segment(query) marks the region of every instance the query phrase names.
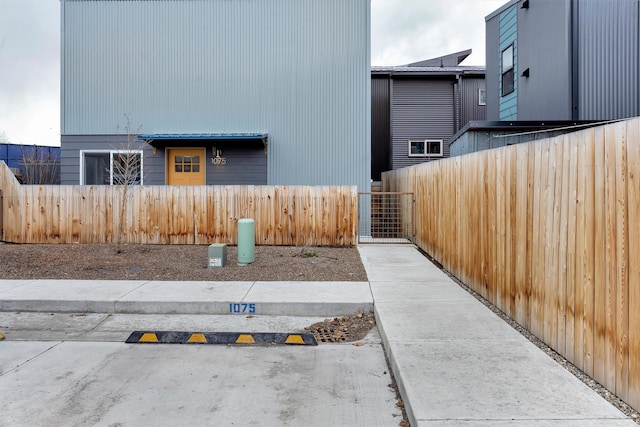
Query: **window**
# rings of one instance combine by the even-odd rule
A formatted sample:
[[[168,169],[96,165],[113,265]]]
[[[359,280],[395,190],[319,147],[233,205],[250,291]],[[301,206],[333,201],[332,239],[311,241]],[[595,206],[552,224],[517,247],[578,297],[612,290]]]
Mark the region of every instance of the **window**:
[[[142,151],[136,150],[114,150],[110,151],[81,151],[81,160],[80,164],[81,172],[80,183],[84,185],[141,185],[143,176],[142,169]]]
[[[504,96],[514,91],[515,87],[514,80],[514,45],[512,44],[502,51],[501,73],[502,75],[502,89],[501,93],[503,97]]]
[[[200,173],[200,156],[175,156],[174,161],[175,159],[175,172],[189,172]]]
[[[430,140],[409,140],[409,157],[439,157],[443,156],[443,140]]]
[[[479,88],[478,91],[478,105],[481,106],[486,106],[486,89],[482,88]]]

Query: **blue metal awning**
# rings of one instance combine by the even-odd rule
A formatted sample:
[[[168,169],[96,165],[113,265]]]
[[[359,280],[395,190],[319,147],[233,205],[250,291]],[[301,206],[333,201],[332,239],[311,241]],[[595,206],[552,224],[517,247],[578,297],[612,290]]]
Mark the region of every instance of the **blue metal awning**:
[[[181,134],[171,134],[158,133],[154,134],[144,134],[137,136],[140,138],[148,141],[163,140],[222,140],[243,139],[262,140],[266,141],[268,138],[268,134],[264,133],[215,133]]]
[[[268,140],[268,133],[183,133],[179,134],[157,133],[153,134],[144,134],[138,135],[138,138],[144,140],[153,147],[166,145],[172,143],[169,141],[198,141],[193,144],[202,145],[209,141],[223,141],[238,140],[261,141],[264,147],[265,155],[267,154]]]

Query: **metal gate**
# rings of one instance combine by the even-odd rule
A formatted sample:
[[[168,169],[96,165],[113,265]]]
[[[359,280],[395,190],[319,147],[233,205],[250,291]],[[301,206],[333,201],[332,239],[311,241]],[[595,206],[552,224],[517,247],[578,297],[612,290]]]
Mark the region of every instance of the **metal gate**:
[[[414,238],[414,193],[402,192],[365,192],[359,194],[359,210],[358,243],[412,243]]]

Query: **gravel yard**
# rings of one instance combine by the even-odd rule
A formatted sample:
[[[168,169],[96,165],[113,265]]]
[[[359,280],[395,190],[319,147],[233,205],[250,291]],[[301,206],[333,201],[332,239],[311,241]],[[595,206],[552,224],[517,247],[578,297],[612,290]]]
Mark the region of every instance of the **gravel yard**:
[[[367,277],[356,247],[322,247],[256,246],[255,262],[243,267],[237,266],[237,246],[227,246],[227,266],[220,268],[207,268],[208,245],[124,245],[121,253],[116,253],[114,245],[102,244],[61,244],[57,245],[25,244],[0,244],[0,279],[73,279],[96,280],[174,280],[197,281],[366,281]]]

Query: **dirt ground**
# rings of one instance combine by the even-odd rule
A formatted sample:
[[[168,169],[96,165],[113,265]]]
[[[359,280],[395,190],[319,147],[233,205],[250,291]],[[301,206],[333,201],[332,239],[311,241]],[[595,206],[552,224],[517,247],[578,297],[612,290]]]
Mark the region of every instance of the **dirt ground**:
[[[255,246],[255,262],[243,267],[237,266],[237,246],[227,246],[227,266],[220,268],[208,268],[208,245],[124,245],[122,253],[116,253],[114,245],[100,244],[23,245],[23,244],[0,244],[0,279],[74,279],[97,280],[171,280],[194,281],[366,281],[367,277],[356,247],[321,247]]]
[[[114,245],[84,244],[41,245],[35,244],[29,245],[0,243],[0,279],[158,280],[201,281],[367,281],[367,276],[356,248],[316,247],[256,246],[255,262],[243,267],[237,265],[237,246],[227,246],[227,263],[226,267],[208,268],[208,245],[124,245],[122,253],[117,253]],[[318,342],[350,342],[362,339],[375,325],[375,319],[372,313],[359,312],[352,315],[329,319],[325,322],[309,327],[308,331],[314,334]]]

